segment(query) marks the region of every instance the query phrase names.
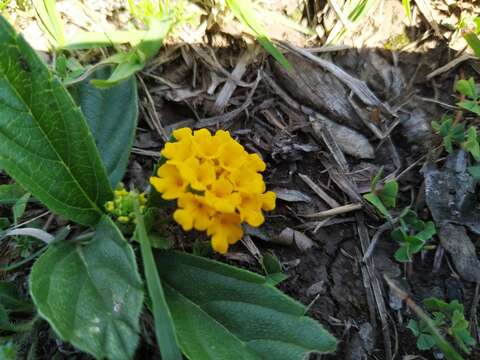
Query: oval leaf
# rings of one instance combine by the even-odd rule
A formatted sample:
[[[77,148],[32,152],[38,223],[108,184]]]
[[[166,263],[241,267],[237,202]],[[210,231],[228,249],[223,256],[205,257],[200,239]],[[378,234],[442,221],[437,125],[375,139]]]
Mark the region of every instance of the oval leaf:
[[[134,138],[138,115],[138,100],[136,80],[134,76],[112,87],[105,89],[100,89],[89,83],[93,79],[108,79],[112,72],[110,68],[102,68],[97,70],[89,77],[69,89],[72,95],[84,114],[94,138],[108,175],[112,187],[116,186],[123,176],[127,165]]]
[[[50,73],[45,65],[21,36],[16,34],[7,21],[0,16],[0,94],[0,166],[24,188],[55,212],[84,225],[95,225],[101,217],[103,204],[112,197],[111,188],[92,136],[82,114],[68,93],[58,80]]]
[[[309,352],[328,353],[336,349],[336,340],[318,323],[304,315],[306,310],[304,306],[288,297],[266,282],[262,276],[218,262],[183,253],[170,251],[161,253],[157,259],[159,270],[165,289],[168,304],[173,317],[181,349],[189,359],[199,359],[224,360],[231,359],[267,359],[284,360],[303,359]]]
[[[59,336],[81,350],[89,353],[97,358],[122,359],[132,358],[139,339],[138,335],[139,327],[138,322],[143,300],[142,284],[138,274],[133,251],[116,226],[108,217],[104,216],[99,223],[91,241],[85,246],[69,241],[62,241],[52,245],[44,255],[34,264],[30,278],[30,292],[41,316],[47,320]]]

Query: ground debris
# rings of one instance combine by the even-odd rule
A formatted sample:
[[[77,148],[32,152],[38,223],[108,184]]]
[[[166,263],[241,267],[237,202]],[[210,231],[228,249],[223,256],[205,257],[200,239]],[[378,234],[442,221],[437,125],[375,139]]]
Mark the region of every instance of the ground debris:
[[[464,151],[460,150],[448,156],[443,169],[439,170],[435,165],[430,163],[426,165],[424,170],[426,202],[437,225],[440,226],[447,223],[452,223],[464,225],[470,228],[471,231],[480,234],[480,211],[478,207],[475,192],[475,184],[474,180],[467,170],[468,155]]]
[[[462,278],[467,281],[479,283],[480,281],[480,262],[476,254],[474,245],[468,236],[464,227],[451,224],[444,224],[439,232],[440,243],[450,255],[457,271]]]

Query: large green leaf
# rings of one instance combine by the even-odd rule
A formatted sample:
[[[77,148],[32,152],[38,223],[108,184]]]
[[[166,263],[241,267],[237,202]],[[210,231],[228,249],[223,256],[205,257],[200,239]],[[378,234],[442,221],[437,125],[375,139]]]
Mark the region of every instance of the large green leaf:
[[[167,250],[158,255],[157,262],[162,281],[165,286],[167,301],[173,317],[181,349],[189,359],[225,360],[230,359],[265,359],[286,360],[303,359],[308,352],[327,353],[334,351],[336,347],[336,340],[318,323],[304,315],[306,307],[288,297],[266,282],[262,276],[218,262],[187,254]]]
[[[102,68],[97,70],[89,77],[69,89],[74,98],[84,114],[93,135],[111,183],[112,187],[116,186],[123,176],[127,165],[134,138],[138,114],[138,105],[137,84],[134,76],[112,87],[105,89],[99,89],[90,83],[90,79],[108,79],[112,72],[110,68]]]
[[[112,197],[111,188],[92,136],[81,112],[60,82],[50,73],[45,65],[21,36],[17,35],[5,19],[0,18],[0,166],[24,188],[49,207],[53,211],[82,224],[95,225],[101,217],[103,204]]]
[[[138,342],[138,320],[143,301],[143,290],[132,249],[116,226],[108,217],[103,216],[91,241],[85,246],[73,241],[63,241],[53,244],[44,255],[42,255],[34,265],[30,277],[30,292],[41,316],[46,319],[61,338],[72,343],[76,347],[99,358],[120,359],[130,359],[133,355]]]

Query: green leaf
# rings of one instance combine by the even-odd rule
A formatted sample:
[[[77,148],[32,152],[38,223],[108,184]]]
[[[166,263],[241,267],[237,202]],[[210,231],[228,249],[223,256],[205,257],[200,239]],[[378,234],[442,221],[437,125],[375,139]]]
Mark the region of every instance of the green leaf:
[[[108,79],[112,71],[108,67],[97,70],[83,81],[68,89],[84,114],[94,138],[108,175],[112,187],[115,188],[123,176],[128,162],[137,124],[138,112],[138,105],[137,84],[134,76],[108,89],[100,89],[90,84],[90,79]]]
[[[0,205],[12,205],[16,203],[21,197],[25,195],[25,190],[17,184],[13,183],[15,184],[10,184],[0,185]]]
[[[21,36],[17,35],[5,19],[0,17],[0,104],[0,166],[24,188],[53,211],[84,225],[95,225],[101,216],[104,203],[112,197],[111,188],[92,136],[83,116],[68,93],[47,68]]]
[[[329,353],[336,349],[336,340],[318,323],[304,315],[305,307],[283,294],[278,290],[265,282],[265,277],[218,262],[179,252],[164,251],[157,258],[157,264],[165,289],[167,300],[174,320],[181,349],[189,359],[270,359],[287,360],[302,359],[310,352]]]
[[[91,79],[91,84],[98,88],[105,89],[115,85],[135,75],[135,73],[142,70],[146,63],[141,60],[136,52],[132,52],[125,54],[125,61],[118,64],[108,79]]]
[[[425,229],[425,224],[422,220],[418,219],[418,217],[415,211],[411,210],[410,208],[406,208],[406,212],[405,210],[400,216],[401,223],[405,223],[404,224],[407,228],[407,229],[411,227],[412,228],[416,231],[421,231]]]
[[[448,153],[453,153],[453,145],[459,143],[463,142],[465,137],[464,132],[464,128],[463,124],[453,124],[454,122],[453,118],[447,116],[443,116],[440,125],[438,122],[432,121],[432,126],[443,138],[443,142],[445,149]]]
[[[12,210],[13,210],[13,214],[14,224],[17,225],[19,220],[24,213],[26,209],[27,204],[31,196],[31,194],[30,193],[26,193],[15,203]]]
[[[467,101],[459,102],[457,105],[462,108],[478,115],[480,115],[480,106],[478,102],[477,101],[469,100],[465,100]]]
[[[418,338],[417,341],[417,348],[422,351],[428,350],[432,348],[435,344],[435,340],[431,335],[422,333]]]
[[[436,229],[434,223],[431,221],[430,221],[425,224],[425,228],[421,231],[419,233],[415,234],[415,237],[419,239],[424,242],[425,242],[433,237],[436,233]]]
[[[146,65],[148,61],[154,57],[163,45],[163,42],[170,32],[173,25],[173,19],[167,16],[163,19],[152,21],[151,27],[144,38],[139,39],[138,44],[131,52],[116,54],[103,62],[118,62],[117,66],[108,79],[94,79],[90,82],[95,86],[101,88],[107,88],[119,83],[129,78],[142,69]]]
[[[76,50],[89,49],[101,47],[113,46],[121,44],[134,43],[148,36],[148,31],[140,30],[129,30],[127,31],[117,31],[95,32],[80,32],[75,34],[67,40],[63,49],[70,50]]]
[[[374,193],[376,192],[377,187],[378,183],[383,175],[383,166],[375,175],[372,179],[371,184],[371,192]]]
[[[468,167],[468,171],[472,177],[473,177],[475,181],[480,181],[480,165],[475,165],[477,166],[472,166]]]
[[[414,336],[418,337],[420,335],[420,331],[418,326],[418,322],[415,320],[411,319],[408,324],[407,327],[407,328],[411,330],[414,335]]]
[[[26,312],[33,310],[32,304],[28,302],[21,299],[18,289],[18,285],[17,285],[12,282],[0,281],[0,303],[6,310],[11,311],[20,311],[18,312],[28,311]]]
[[[381,200],[376,194],[372,193],[368,193],[362,196],[373,205],[384,217],[389,218],[390,216],[388,209],[385,206]]]
[[[286,69],[290,71],[293,69],[291,65],[285,57],[275,46],[270,40],[262,24],[258,21],[256,13],[250,1],[248,0],[226,0],[227,5],[235,17],[248,27],[255,35],[258,41],[265,49],[269,53]]]
[[[263,255],[261,260],[261,264],[266,274],[266,278],[269,283],[274,286],[287,279],[288,277],[283,271],[282,266],[279,260],[273,253],[268,252]]]
[[[464,95],[472,99],[476,99],[478,97],[477,92],[476,85],[474,80],[472,77],[467,80],[462,80],[464,79],[457,81],[457,82],[455,86],[455,90]]]
[[[448,308],[449,304],[442,300],[437,298],[431,297],[433,298],[428,298],[423,301],[424,304],[427,310],[432,311],[442,311]]]
[[[478,36],[473,32],[468,32],[463,35],[468,44],[472,49],[477,57],[480,57],[480,40]]]
[[[133,251],[111,219],[104,215],[97,226],[94,236],[88,244],[82,245],[74,241],[62,241],[54,243],[37,261],[33,266],[29,281],[31,295],[40,315],[47,320],[61,339],[71,342],[74,346],[98,358],[121,359],[131,359],[137,346],[139,327],[138,323],[143,301],[142,283],[137,270]]]
[[[477,137],[477,130],[473,126],[468,129],[467,134],[467,141],[463,143],[463,148],[471,154],[477,162],[480,161],[480,146]]]
[[[394,208],[396,205],[396,199],[398,192],[398,183],[396,180],[392,180],[386,182],[382,190],[378,194],[383,204],[388,208]]]
[[[394,254],[394,258],[399,262],[409,262],[412,260],[411,255],[410,249],[410,244],[408,243],[404,243]]]
[[[161,355],[163,359],[175,360],[176,359],[181,360],[182,356],[178,347],[178,341],[176,335],[172,317],[166,301],[164,292],[161,281],[159,277],[152,251],[150,240],[148,239],[147,230],[144,222],[144,218],[140,211],[138,200],[134,205],[135,209],[136,227],[136,232],[139,239],[144,269],[149,295],[152,302],[152,306],[155,323],[155,330],[157,342],[160,348]]]

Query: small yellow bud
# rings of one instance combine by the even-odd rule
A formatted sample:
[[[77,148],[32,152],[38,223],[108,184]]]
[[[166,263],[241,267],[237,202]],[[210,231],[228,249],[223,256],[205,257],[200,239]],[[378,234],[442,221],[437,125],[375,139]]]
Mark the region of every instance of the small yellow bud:
[[[108,201],[105,205],[105,209],[109,212],[113,212],[113,211],[115,208],[114,202],[112,201]]]
[[[128,223],[130,221],[129,217],[125,216],[120,216],[116,219],[120,222],[123,223]]]

